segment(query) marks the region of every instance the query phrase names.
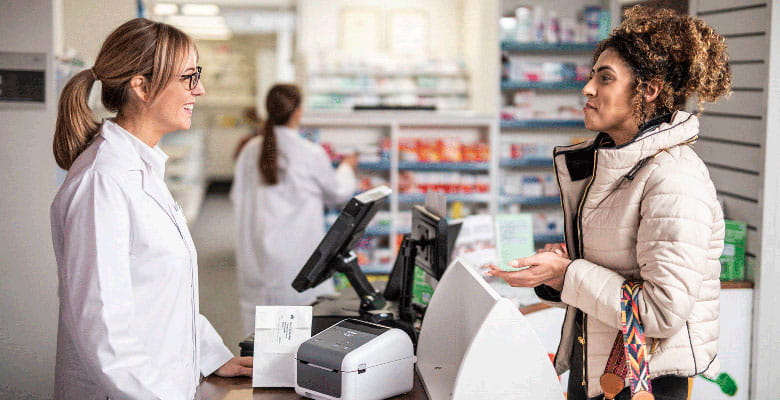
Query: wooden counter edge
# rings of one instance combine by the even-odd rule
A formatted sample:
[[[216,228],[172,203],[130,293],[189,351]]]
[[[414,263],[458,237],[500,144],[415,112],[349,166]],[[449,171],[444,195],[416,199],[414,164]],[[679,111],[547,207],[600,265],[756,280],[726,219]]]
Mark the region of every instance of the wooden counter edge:
[[[751,281],[721,281],[721,289],[750,289],[754,288],[754,283]]]

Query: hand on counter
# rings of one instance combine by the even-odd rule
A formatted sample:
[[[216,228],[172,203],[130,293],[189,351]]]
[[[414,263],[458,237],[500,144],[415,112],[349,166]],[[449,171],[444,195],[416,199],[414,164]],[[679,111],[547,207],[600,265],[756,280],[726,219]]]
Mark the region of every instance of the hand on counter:
[[[487,265],[483,267],[489,269],[486,273],[487,275],[499,277],[507,282],[510,286],[517,287],[534,287],[544,284],[549,286],[561,292],[563,285],[563,279],[567,268],[571,261],[568,257],[568,253],[565,247],[560,244],[547,244],[544,249],[540,249],[535,255],[510,261],[509,266],[517,268],[526,267],[530,267],[519,271],[505,271],[494,265]]]
[[[214,374],[221,377],[229,377],[246,376],[251,377],[252,375],[253,357],[249,356],[243,357],[234,357],[228,361],[215,371]]]

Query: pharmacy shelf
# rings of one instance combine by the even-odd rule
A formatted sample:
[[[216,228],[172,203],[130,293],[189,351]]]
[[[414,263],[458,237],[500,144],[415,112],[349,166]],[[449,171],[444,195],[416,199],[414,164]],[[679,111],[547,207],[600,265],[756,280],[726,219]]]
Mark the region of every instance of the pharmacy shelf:
[[[315,76],[319,77],[326,76],[355,77],[439,77],[468,78],[468,75],[466,71],[387,71],[365,70],[318,70],[316,71],[309,71],[308,76]]]
[[[390,161],[379,161],[377,162],[359,162],[357,166],[357,170],[368,171],[388,171],[390,168]],[[333,161],[332,164],[335,169],[341,164],[337,161]]]
[[[500,160],[499,165],[505,168],[512,168],[535,167],[553,167],[553,162],[552,158],[546,157],[525,157],[518,159],[504,159]]]
[[[388,171],[390,168],[390,161],[381,161],[377,162],[359,162],[357,166],[358,170],[369,171]]]
[[[377,275],[388,275],[392,271],[392,267],[391,263],[386,265],[366,265],[360,267],[361,271],[366,274]]]
[[[389,225],[374,225],[367,227],[364,233],[369,236],[385,236],[391,234],[391,229]],[[325,229],[327,231],[333,226],[326,224]]]
[[[482,171],[487,172],[489,169],[489,162],[418,162],[400,161],[398,169],[403,170],[435,171]]]
[[[421,193],[400,193],[405,183],[399,173],[408,171],[431,172],[443,171],[442,174],[454,174],[475,175],[483,180],[478,184],[490,188],[490,192],[445,194],[448,203],[463,202],[469,211],[477,209],[494,213],[498,212],[498,192],[499,182],[497,178],[498,167],[498,123],[494,115],[476,115],[464,111],[452,112],[381,112],[367,111],[343,113],[308,113],[303,117],[302,126],[308,129],[320,129],[324,135],[337,133],[342,130],[359,131],[376,136],[378,140],[389,139],[390,146],[387,150],[388,159],[374,158],[359,162],[357,169],[367,175],[381,175],[393,192],[385,201],[390,217],[390,224],[368,227],[366,235],[383,240],[388,236],[391,246],[398,246],[397,234],[409,233],[408,211],[410,206],[425,203],[425,195]],[[403,161],[399,143],[402,138],[417,137],[422,138],[431,133],[435,139],[449,134],[449,130],[464,130],[485,142],[490,150],[489,162],[421,162]]]
[[[553,53],[590,53],[595,49],[596,43],[544,43],[522,42],[507,40],[501,42],[501,50],[507,51],[526,52]]]
[[[468,89],[429,89],[425,88],[411,89],[387,89],[365,88],[310,88],[307,91],[309,95],[348,95],[352,96],[375,95],[383,96],[392,95],[406,95],[433,96],[468,95]]]
[[[499,201],[503,204],[510,204],[531,205],[529,206],[538,205],[553,205],[560,204],[560,196],[536,197],[530,197],[522,195],[501,195]]]
[[[543,119],[539,119],[535,120],[502,120],[499,126],[503,129],[536,129],[559,128],[584,128],[585,126],[583,120],[565,120]]]
[[[398,232],[396,233],[403,234],[407,234],[411,233],[411,226],[404,226],[398,228]]]
[[[461,193],[455,193],[451,194],[445,194],[447,201],[452,202],[457,201],[467,203],[486,203],[490,202],[490,194],[488,193],[465,194]],[[398,202],[406,204],[415,203],[423,204],[425,200],[425,194],[398,194]]]
[[[505,91],[512,90],[530,89],[553,90],[581,90],[585,85],[587,81],[575,80],[567,80],[563,81],[557,81],[553,82],[543,81],[501,81],[501,89]]]
[[[452,171],[469,171],[488,172],[490,167],[489,162],[421,162],[401,161],[398,165],[398,170],[429,171],[437,171],[441,172]],[[390,161],[380,161],[378,162],[364,162],[358,163],[357,169],[364,171],[388,171],[390,168]],[[332,165],[338,166],[337,162]]]
[[[169,156],[165,172],[165,181],[175,201],[181,206],[188,223],[193,224],[197,219],[205,194],[206,185],[202,170],[204,156],[203,152],[204,142],[204,132],[198,128],[188,131],[177,131],[165,136],[159,144],[160,148]]]
[[[564,241],[564,237],[563,234],[534,234],[534,242],[539,243],[560,243]]]
[[[390,234],[390,226],[388,225],[379,225],[375,226],[370,226],[366,228],[365,233],[366,235],[375,236],[385,236]]]

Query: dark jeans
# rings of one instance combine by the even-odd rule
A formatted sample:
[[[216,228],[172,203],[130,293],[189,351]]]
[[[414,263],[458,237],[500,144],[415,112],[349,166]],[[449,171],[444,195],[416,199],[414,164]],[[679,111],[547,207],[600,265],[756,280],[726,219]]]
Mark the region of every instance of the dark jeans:
[[[688,400],[688,388],[689,382],[687,377],[667,376],[655,378],[651,380],[652,392],[656,400]],[[568,383],[568,395],[567,400],[600,400],[604,399],[603,395],[597,396],[592,398],[588,398],[585,390],[585,386],[582,386],[582,353],[583,349],[581,344],[575,338],[574,345],[570,361],[570,371]],[[630,400],[630,387],[625,387],[615,398],[615,400]],[[578,336],[581,335],[582,327],[580,326],[581,316],[578,310],[577,323]],[[599,375],[604,371],[599,371]]]

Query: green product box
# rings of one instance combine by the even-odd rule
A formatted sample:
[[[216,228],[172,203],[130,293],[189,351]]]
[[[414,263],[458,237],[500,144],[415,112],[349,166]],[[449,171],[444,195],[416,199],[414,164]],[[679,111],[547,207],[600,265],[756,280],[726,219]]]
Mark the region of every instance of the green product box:
[[[412,295],[413,297],[413,302],[419,304],[427,306],[430,300],[434,290],[432,286],[426,281],[426,272],[419,267],[415,266]]]
[[[721,272],[720,279],[724,281],[736,281],[745,279],[745,255],[747,228],[746,223],[741,221],[725,220],[725,228],[724,249],[720,258],[721,268]]]

